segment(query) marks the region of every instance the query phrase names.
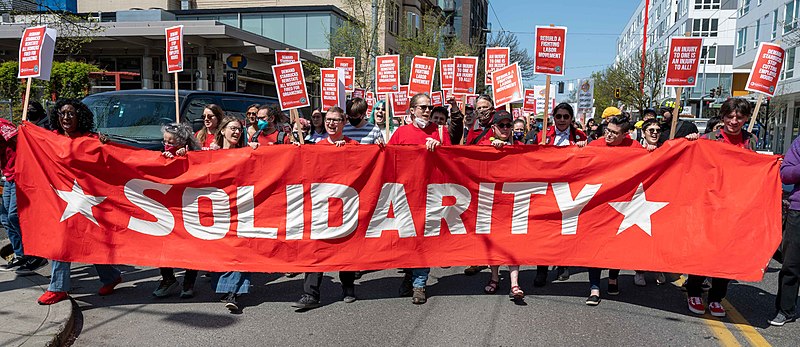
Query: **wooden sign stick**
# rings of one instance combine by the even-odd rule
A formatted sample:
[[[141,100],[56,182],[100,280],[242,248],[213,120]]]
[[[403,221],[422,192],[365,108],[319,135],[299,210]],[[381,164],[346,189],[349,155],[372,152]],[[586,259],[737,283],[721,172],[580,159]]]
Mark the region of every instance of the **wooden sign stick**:
[[[174,83],[175,97],[175,101],[176,123],[180,123],[180,108],[179,97],[178,74],[176,71],[174,74]]]
[[[32,78],[28,77],[26,83],[26,88],[24,100],[24,103],[22,111],[22,121],[27,121],[27,116],[29,103],[31,87],[32,82]]]
[[[679,114],[680,114],[681,96],[684,87],[676,87],[676,95],[675,106],[673,109],[673,113],[671,125],[670,140],[675,138],[676,130],[678,122]]]
[[[754,109],[753,114],[750,120],[750,123],[747,130],[748,132],[752,133],[753,130],[758,116],[759,111],[764,99],[764,95],[760,93],[759,92],[756,104]]]
[[[304,135],[302,130],[302,126],[299,124],[298,119],[300,118],[299,113],[296,109],[291,109],[290,112],[290,122],[292,122],[296,131],[298,135],[298,139],[301,145],[305,144],[304,143]]]

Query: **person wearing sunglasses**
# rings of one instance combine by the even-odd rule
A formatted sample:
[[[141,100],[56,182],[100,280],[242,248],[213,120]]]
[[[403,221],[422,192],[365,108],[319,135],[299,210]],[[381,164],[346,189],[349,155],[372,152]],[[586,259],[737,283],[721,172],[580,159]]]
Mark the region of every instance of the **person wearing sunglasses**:
[[[218,125],[224,116],[224,112],[222,108],[215,104],[207,104],[203,110],[202,118],[204,127],[195,134],[197,141],[199,142],[203,149],[208,149],[212,144],[218,131]]]
[[[251,104],[247,109],[245,115],[245,119],[247,126],[247,140],[258,130],[257,125],[257,120],[258,120],[257,116],[258,110],[261,106],[258,104]]]
[[[559,147],[563,146],[576,145],[579,147],[583,147],[587,145],[587,137],[585,133],[574,126],[574,111],[571,105],[567,103],[560,103],[553,109],[553,116],[555,125],[548,127],[545,140],[547,145],[554,145]]]
[[[368,123],[375,124],[379,128],[382,134],[386,134],[386,128],[388,113],[386,108],[386,104],[387,104],[385,100],[378,100],[371,111]],[[395,132],[396,126],[394,122],[390,118],[388,122],[389,126],[389,138]]]
[[[474,104],[474,108],[477,119],[475,121],[478,125],[471,126],[468,131],[467,138],[465,143],[472,145],[480,143],[487,135],[491,130],[493,120],[495,111],[494,103],[491,97],[487,95],[479,95]]]
[[[379,127],[367,121],[366,116],[368,105],[365,99],[359,98],[355,98],[347,102],[346,109],[348,123],[344,126],[344,135],[362,144],[373,144],[386,143]]]
[[[653,118],[644,121],[642,125],[643,147],[652,152],[654,150],[659,147],[659,137],[662,130],[660,125],[657,119]]]

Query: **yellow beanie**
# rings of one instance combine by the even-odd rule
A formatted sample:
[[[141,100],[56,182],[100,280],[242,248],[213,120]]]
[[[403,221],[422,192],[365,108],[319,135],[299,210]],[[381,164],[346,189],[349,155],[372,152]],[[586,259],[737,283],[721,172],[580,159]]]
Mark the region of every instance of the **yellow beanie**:
[[[621,115],[622,113],[618,108],[611,106],[613,107],[608,107],[603,111],[602,116],[603,119],[610,117],[615,116]]]

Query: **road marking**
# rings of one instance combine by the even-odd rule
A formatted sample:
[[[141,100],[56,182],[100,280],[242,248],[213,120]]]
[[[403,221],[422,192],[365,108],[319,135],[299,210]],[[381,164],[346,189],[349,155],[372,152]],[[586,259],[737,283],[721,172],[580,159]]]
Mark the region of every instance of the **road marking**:
[[[771,344],[740,314],[730,302],[723,298],[722,302],[725,307],[731,323],[742,333],[752,346],[763,347],[771,346]]]
[[[726,326],[723,322],[707,314],[701,317],[702,322],[711,330],[713,334],[719,341],[721,346],[728,347],[741,347],[741,345],[731,332]]]

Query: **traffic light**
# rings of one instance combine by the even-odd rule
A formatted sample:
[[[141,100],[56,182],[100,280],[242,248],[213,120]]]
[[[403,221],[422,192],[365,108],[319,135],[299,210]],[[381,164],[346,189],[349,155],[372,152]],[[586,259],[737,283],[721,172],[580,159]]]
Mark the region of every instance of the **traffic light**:
[[[711,98],[715,98],[716,96],[716,88],[712,88],[710,91],[710,96]]]
[[[620,99],[621,97],[621,89],[619,88],[615,88],[614,92],[614,96],[616,99]]]
[[[716,88],[716,94],[718,97],[722,97],[722,90],[721,86],[720,86]]]
[[[565,83],[563,81],[559,81],[561,82],[558,82],[557,87],[558,91],[556,92],[559,94],[563,94],[564,92],[565,87]]]

